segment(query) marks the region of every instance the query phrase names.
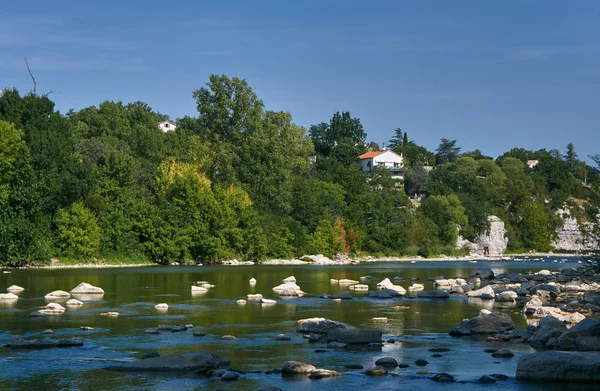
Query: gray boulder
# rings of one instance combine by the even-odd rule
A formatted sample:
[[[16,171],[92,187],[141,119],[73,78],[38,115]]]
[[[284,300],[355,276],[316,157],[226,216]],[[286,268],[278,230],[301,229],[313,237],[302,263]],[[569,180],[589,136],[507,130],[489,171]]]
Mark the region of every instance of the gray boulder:
[[[441,290],[435,290],[433,291],[422,291],[417,293],[417,296],[421,298],[440,298],[444,299],[449,298],[449,294],[447,291]]]
[[[353,328],[347,328],[345,329],[339,328],[328,332],[327,335],[328,342],[339,342],[349,344],[367,344],[375,342],[381,343],[382,335],[381,331],[377,330],[372,330]]]
[[[282,374],[292,375],[297,374],[302,374],[311,373],[317,369],[312,365],[296,361],[287,361],[283,363],[281,370]]]
[[[526,381],[537,381],[560,382],[570,383],[575,382],[597,383],[600,382],[600,354],[593,352],[573,352],[548,351],[544,352],[538,352],[522,356],[518,361],[516,375],[517,380]]]
[[[556,318],[551,316],[548,316],[541,319],[539,324],[539,328],[535,332],[528,341],[531,346],[538,349],[541,348],[548,347],[547,344],[551,339],[556,339],[566,330],[566,326],[562,322]]]
[[[570,329],[565,331],[558,338],[558,350],[590,350],[592,349],[584,347],[586,342],[591,342],[594,340],[586,339],[582,339],[582,337],[600,337],[600,322],[587,318],[586,318]]]
[[[475,272],[472,277],[478,277],[483,280],[490,280],[494,279],[494,272],[489,268],[483,268],[475,271]]]
[[[582,302],[585,304],[591,304],[596,306],[600,306],[600,292],[598,291],[589,291],[584,293]]]
[[[310,318],[306,319],[298,320],[298,325],[295,331],[299,333],[316,334],[327,334],[330,330],[352,328],[354,327],[341,322],[333,321],[328,319],[322,318]]]
[[[476,334],[496,334],[511,330],[515,328],[515,324],[508,315],[496,312],[493,312],[489,314],[476,317],[472,319],[463,321],[458,327],[450,331],[450,335],[457,336],[462,336]]]
[[[374,298],[388,299],[389,298],[401,297],[404,295],[394,290],[385,288],[377,291],[369,292],[369,297]]]
[[[207,351],[200,351],[189,353],[163,356],[154,358],[150,358],[107,368],[108,369],[118,371],[135,371],[158,372],[193,372],[203,374],[213,369],[230,365],[230,361],[226,358]]]

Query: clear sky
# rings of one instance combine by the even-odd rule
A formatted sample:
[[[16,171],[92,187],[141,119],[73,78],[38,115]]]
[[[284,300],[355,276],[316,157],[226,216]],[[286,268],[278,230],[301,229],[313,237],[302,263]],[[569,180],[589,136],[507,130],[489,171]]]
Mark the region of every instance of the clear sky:
[[[305,126],[329,120],[335,111],[349,111],[363,123],[370,141],[386,142],[398,126],[409,133],[409,138],[434,151],[441,137],[456,139],[465,152],[477,148],[494,157],[516,146],[532,149],[564,149],[572,141],[581,159],[600,151],[600,1],[480,1],[393,1],[376,0],[228,1],[3,1],[0,12],[0,86],[14,85],[23,93],[33,88],[23,60],[26,56],[38,84],[38,92],[60,91],[51,95],[61,112],[98,104],[103,100],[142,101],[173,118],[197,114],[191,92],[205,84],[212,73],[245,78],[269,109],[290,111],[296,123]]]

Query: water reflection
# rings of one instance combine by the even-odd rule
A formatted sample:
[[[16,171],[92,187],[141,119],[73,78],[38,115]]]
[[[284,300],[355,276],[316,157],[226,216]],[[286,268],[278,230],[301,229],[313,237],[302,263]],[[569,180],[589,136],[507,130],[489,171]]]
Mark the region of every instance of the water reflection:
[[[0,343],[6,343],[13,335],[38,336],[41,330],[52,328],[58,336],[85,337],[85,347],[78,349],[17,352],[0,349],[0,361],[5,369],[0,374],[0,389],[43,389],[50,391],[65,389],[215,389],[225,387],[221,382],[183,376],[176,377],[134,374],[116,374],[101,369],[112,362],[136,359],[155,349],[161,354],[178,353],[196,350],[209,350],[232,359],[234,368],[262,370],[279,367],[283,361],[290,359],[309,362],[316,366],[346,372],[346,376],[331,381],[313,382],[305,380],[284,382],[280,375],[244,374],[235,386],[241,389],[257,389],[267,385],[289,388],[315,388],[343,390],[360,387],[372,390],[374,383],[359,372],[348,372],[344,365],[357,363],[371,367],[377,358],[387,355],[412,365],[415,359],[425,358],[431,363],[426,369],[432,372],[444,371],[453,373],[461,380],[471,381],[484,374],[499,372],[513,376],[518,357],[495,364],[494,359],[482,351],[490,344],[483,340],[450,338],[447,333],[464,319],[478,315],[482,308],[508,313],[519,327],[527,326],[526,320],[513,306],[458,295],[445,300],[421,299],[411,294],[406,297],[386,300],[369,298],[366,292],[351,291],[353,299],[340,302],[319,298],[323,293],[331,295],[349,290],[347,286],[329,283],[332,278],[357,280],[375,290],[378,282],[398,275],[405,279],[392,281],[406,288],[419,280],[428,291],[435,288],[427,279],[436,275],[469,277],[476,268],[488,266],[509,272],[564,266],[560,264],[537,265],[529,263],[498,264],[488,263],[420,262],[416,264],[388,263],[335,267],[294,266],[290,267],[153,267],[136,269],[66,270],[15,270],[5,283],[33,287],[21,293],[18,301],[0,305]],[[294,332],[298,319],[323,316],[359,327],[380,329],[386,339],[396,339],[395,343],[385,344],[381,352],[364,350],[348,351],[327,350],[325,345],[311,345]],[[56,317],[29,318],[28,314],[45,303],[44,294],[54,289],[76,286],[82,280],[105,289],[105,296],[85,298],[83,307],[68,308],[64,314]],[[377,390],[396,390],[402,382],[415,389],[439,387],[412,366],[401,372],[404,377],[377,379]],[[298,283],[307,294],[301,298],[278,298],[271,289],[291,274],[296,276]],[[187,332],[148,335],[143,332],[160,324],[194,324],[194,328]],[[249,301],[246,306],[236,304],[237,300],[260,292],[277,297],[277,304],[262,304]],[[198,281],[208,281],[216,286],[203,293],[190,292],[190,286]],[[432,357],[428,349],[443,346],[452,350],[438,358]],[[444,385],[444,389],[478,389],[477,384]],[[517,389],[521,386],[513,380],[494,386],[498,388]],[[517,356],[531,351],[527,345],[511,346]],[[153,305],[168,302],[168,313],[157,312]],[[119,311],[119,318],[101,317],[100,312]],[[281,333],[291,336],[291,341],[275,341],[274,336]],[[220,337],[227,334],[237,336],[237,341],[221,341]],[[372,322],[374,317],[387,317],[388,323]],[[94,331],[79,330],[81,326],[95,327]],[[194,332],[206,333],[204,337],[193,336]],[[256,278],[256,285],[249,284],[250,278]],[[316,349],[325,349],[326,353],[315,353]]]

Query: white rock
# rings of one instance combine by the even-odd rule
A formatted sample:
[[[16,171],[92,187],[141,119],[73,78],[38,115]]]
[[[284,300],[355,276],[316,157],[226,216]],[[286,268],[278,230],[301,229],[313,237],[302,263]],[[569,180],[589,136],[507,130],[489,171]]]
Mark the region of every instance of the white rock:
[[[348,288],[351,290],[358,291],[368,291],[369,288],[368,285],[362,284],[357,284],[356,285],[352,285]]]
[[[574,312],[576,313],[570,313],[566,315],[564,315],[559,319],[563,322],[569,324],[576,324],[580,322],[586,318],[586,317],[578,312]]]
[[[414,283],[413,285],[409,286],[408,290],[413,292],[418,291],[423,291],[425,289],[424,286],[425,285]]]
[[[388,318],[386,317],[376,317],[372,318],[372,321],[377,322],[386,323],[388,322]]]
[[[246,300],[240,299],[235,302],[239,305],[245,305],[247,304]]]
[[[160,303],[154,306],[154,308],[158,310],[167,310],[169,307],[167,303]]]
[[[485,316],[490,314],[492,312],[486,309],[481,309],[479,313],[480,316]]]
[[[60,290],[56,290],[56,291],[51,292],[46,295],[45,296],[46,299],[51,299],[49,300],[56,299],[70,298],[71,294],[68,292]]]
[[[264,304],[275,304],[276,302],[275,300],[262,298],[261,300],[260,298],[261,303]]]
[[[341,279],[337,282],[341,285],[359,284],[359,281],[348,279]]]
[[[283,278],[283,283],[291,282],[294,283],[296,282],[296,278],[293,276],[289,276],[291,277],[288,277],[284,279]]]
[[[545,269],[541,270],[538,272],[534,274],[538,275],[549,275],[553,274],[548,270]]]
[[[208,289],[204,287],[198,286],[192,286],[191,289],[192,292],[195,293],[204,293],[208,292]]]
[[[66,303],[67,306],[82,306],[83,304],[83,302],[79,300],[75,299],[69,299]]]
[[[378,283],[377,286],[379,288],[385,288],[389,286],[393,285],[389,278],[385,278],[385,279]]]
[[[72,290],[71,289],[71,294],[104,294],[104,290],[103,289],[84,282],[82,282],[76,287]]]
[[[338,284],[339,282],[339,280],[337,279],[330,279],[330,283],[334,284]]]
[[[495,293],[491,286],[488,285],[483,288],[476,290],[474,290],[467,292],[467,296],[470,297],[480,297],[484,292],[493,296],[495,295]]]
[[[503,299],[507,299],[513,300],[517,299],[518,295],[517,293],[511,290],[506,291],[500,292],[498,296]]]
[[[542,307],[537,307],[535,311],[532,315],[533,317],[538,318],[542,318],[547,316],[551,316],[556,318],[560,320],[562,320],[562,313],[560,309],[558,308],[546,306],[540,306]]]
[[[248,300],[251,301],[260,301],[263,297],[263,295],[261,294],[248,294],[247,297]]]
[[[249,280],[249,284],[253,285],[256,284],[257,280],[254,278],[252,278]]]
[[[56,310],[59,311],[63,311],[63,312],[67,309],[58,303],[48,303],[45,307],[45,308],[50,309]]]
[[[0,300],[16,300],[19,298],[18,296],[14,294],[9,292],[10,293],[3,294],[5,293],[0,294]]]
[[[7,288],[8,293],[9,292],[17,292],[26,290],[24,288],[17,285],[13,285]]]

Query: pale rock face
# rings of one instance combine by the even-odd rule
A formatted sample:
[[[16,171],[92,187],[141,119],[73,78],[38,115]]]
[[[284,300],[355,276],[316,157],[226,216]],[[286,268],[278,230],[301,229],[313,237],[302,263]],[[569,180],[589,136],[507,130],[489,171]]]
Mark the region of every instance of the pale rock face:
[[[489,226],[489,230],[484,234],[479,235],[473,243],[461,237],[457,238],[457,248],[462,248],[466,246],[468,247],[471,255],[484,255],[486,246],[489,251],[489,256],[499,256],[503,255],[507,247],[508,239],[506,236],[507,231],[502,220],[496,216],[490,215],[492,216],[488,216]]]
[[[16,300],[19,298],[18,296],[14,294],[9,292],[10,293],[3,294],[5,293],[0,294],[0,300]]]
[[[424,289],[424,285],[415,283],[413,285],[409,286],[408,290],[413,292],[418,291],[423,291]]]
[[[585,222],[579,225],[576,219],[572,216],[570,211],[566,209],[558,209],[556,213],[558,215],[563,219],[563,225],[557,232],[556,239],[553,241],[552,246],[557,251],[563,251],[578,252],[596,249],[599,243],[597,237],[595,237],[590,233],[593,228],[593,224]]]
[[[17,292],[24,291],[24,288],[17,285],[13,285],[8,288],[7,289],[8,292]]]
[[[76,287],[72,290],[71,289],[71,294],[104,294],[104,290],[103,289],[84,282],[82,282]]]
[[[154,306],[154,308],[158,310],[167,310],[169,307],[167,303],[161,303]]]
[[[56,290],[56,291],[51,292],[46,295],[45,294],[45,298],[50,300],[54,299],[69,298],[71,297],[71,294],[68,292],[60,290]]]

